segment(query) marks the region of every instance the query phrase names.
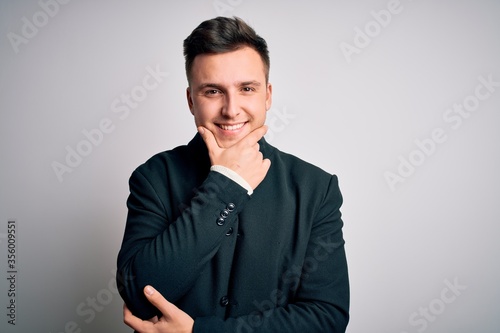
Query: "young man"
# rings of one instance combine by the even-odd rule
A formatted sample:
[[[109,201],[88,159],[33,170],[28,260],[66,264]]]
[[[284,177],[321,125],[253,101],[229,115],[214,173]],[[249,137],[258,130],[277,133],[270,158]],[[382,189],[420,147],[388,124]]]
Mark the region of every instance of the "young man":
[[[272,87],[269,81],[269,57],[266,42],[240,19],[220,17],[201,23],[183,43],[188,82],[187,101],[199,132],[188,144],[156,155],[135,170],[130,179],[130,194],[127,204],[129,210],[123,242],[118,258],[119,285],[124,302],[124,322],[139,332],[308,332],[344,332],[348,322],[349,288],[340,209],[342,198],[336,177],[291,155],[281,152],[264,140],[266,112],[271,107]]]

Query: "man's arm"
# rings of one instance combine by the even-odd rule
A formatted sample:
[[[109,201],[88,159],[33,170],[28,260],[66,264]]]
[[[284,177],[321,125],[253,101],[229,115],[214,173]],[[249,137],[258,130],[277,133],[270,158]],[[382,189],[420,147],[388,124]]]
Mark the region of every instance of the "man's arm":
[[[192,327],[193,333],[223,332],[280,333],[326,332],[341,333],[345,331],[349,318],[349,289],[347,265],[344,249],[344,242],[341,229],[343,225],[339,209],[342,202],[342,198],[337,183],[337,179],[334,175],[331,180],[327,194],[320,210],[315,216],[316,220],[309,244],[305,260],[308,264],[304,266],[301,277],[297,277],[297,294],[292,303],[260,313],[255,312],[244,316],[224,320],[214,317],[194,318],[194,328],[191,322],[182,311],[177,311],[178,309],[162,311],[170,321],[155,326],[158,333],[169,333],[173,327],[183,327],[188,332]],[[129,312],[124,312],[125,321],[137,325],[132,327],[139,331],[151,323],[140,322]],[[156,294],[154,298],[147,296],[157,306],[167,310],[168,302],[160,294]]]
[[[175,221],[168,221],[165,215],[165,208],[148,176],[137,170],[132,174],[130,181],[130,195],[127,203],[129,210],[123,242],[118,258],[118,280],[120,294],[134,314],[143,319],[152,318],[158,311],[144,298],[143,289],[146,285],[153,285],[168,299],[175,302],[188,291],[206,265],[215,254],[229,226],[233,223],[237,212],[242,209],[249,198],[246,190],[218,172],[212,171],[199,188],[188,206]],[[226,207],[229,202],[235,204],[234,213],[227,217],[223,226],[217,223],[218,213]]]
[[[189,290],[205,266],[216,253],[227,229],[249,198],[245,189],[219,172],[212,171],[198,189],[188,208],[183,211],[176,221],[167,221],[164,204],[155,188],[155,179],[150,179],[147,171],[136,170],[132,175],[130,181],[130,195],[127,203],[129,210],[123,243],[118,258],[118,283],[122,296],[133,313],[144,319],[152,317],[158,312],[145,298],[142,290],[148,284],[160,288],[160,292],[171,301],[175,302]],[[238,173],[254,189],[264,178],[271,162],[262,158],[257,141],[265,134],[267,127],[261,127],[252,132],[234,146],[226,149],[218,147],[212,132],[201,128],[200,132],[207,146],[212,164],[221,165]],[[221,224],[217,223],[218,215],[230,203],[234,204],[234,212]]]

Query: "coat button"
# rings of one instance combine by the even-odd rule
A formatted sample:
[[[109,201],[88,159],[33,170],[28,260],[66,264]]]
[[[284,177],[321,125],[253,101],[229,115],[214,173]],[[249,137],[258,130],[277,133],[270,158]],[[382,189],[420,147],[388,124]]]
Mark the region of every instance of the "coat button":
[[[221,211],[220,216],[223,218],[227,218],[229,215],[229,210],[225,209]]]
[[[225,222],[225,219],[221,217],[222,218],[218,218],[216,222],[218,224],[216,225],[223,226]]]
[[[233,229],[231,226],[226,233],[225,235],[227,236],[231,236],[233,233]]]
[[[224,307],[228,305],[229,304],[229,300],[227,296],[223,296],[220,300],[220,305]]]
[[[227,206],[227,210],[230,212],[232,212],[235,208],[235,204],[233,203],[229,203]]]

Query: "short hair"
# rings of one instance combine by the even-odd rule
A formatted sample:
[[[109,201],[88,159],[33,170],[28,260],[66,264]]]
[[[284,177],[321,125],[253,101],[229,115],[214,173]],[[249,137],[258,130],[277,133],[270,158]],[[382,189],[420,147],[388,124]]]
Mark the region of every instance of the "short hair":
[[[192,32],[184,41],[183,46],[185,61],[185,68],[188,81],[190,83],[192,65],[196,56],[202,54],[214,54],[234,51],[246,46],[250,47],[259,53],[264,65],[266,83],[269,79],[270,62],[269,53],[266,41],[255,32],[256,31],[241,19],[237,17],[230,18],[226,17],[216,17],[216,18],[204,21],[196,28]]]

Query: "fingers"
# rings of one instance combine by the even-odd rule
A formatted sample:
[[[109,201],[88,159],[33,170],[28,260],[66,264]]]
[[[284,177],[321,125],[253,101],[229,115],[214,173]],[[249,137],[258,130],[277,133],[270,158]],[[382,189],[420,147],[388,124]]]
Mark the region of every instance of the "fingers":
[[[271,163],[270,159],[266,158],[267,159],[263,159],[263,167],[265,171],[264,175],[265,173],[266,175],[271,165]]]
[[[149,302],[157,308],[163,315],[167,320],[171,318],[172,313],[178,309],[175,305],[166,300],[160,293],[150,286],[146,286],[144,289],[144,293]]]
[[[209,151],[213,151],[216,149],[220,149],[214,135],[211,131],[206,128],[202,126],[200,126],[199,128],[198,126],[198,131],[202,137]]]
[[[157,308],[162,314],[161,319],[155,316],[155,317],[148,320],[142,320],[133,314],[124,303],[123,310],[124,323],[136,331],[145,333],[158,332],[192,332],[194,324],[194,320],[186,313],[173,304],[167,301],[160,293],[150,286],[146,286],[144,289],[144,293],[149,302]]]
[[[234,171],[247,182],[252,189],[255,189],[265,177],[269,169],[271,164],[269,159],[264,159],[258,142],[266,133],[269,128],[265,125],[255,129],[230,147],[224,148],[220,148],[213,133],[203,126],[199,126],[198,130],[204,141],[207,147],[210,159],[211,165],[221,165]]]
[[[268,129],[267,125],[264,125],[260,127],[255,129],[239,142],[239,144],[250,146],[254,145],[266,134]]]
[[[145,323],[144,321],[137,317],[132,314],[132,313],[124,303],[123,309],[123,313],[124,323],[128,326],[134,329],[141,329],[144,327]]]
[[[163,315],[167,321],[171,316],[171,312],[178,309],[176,306],[169,302],[158,292],[154,288],[150,286],[146,286],[144,289],[144,293],[146,297]],[[143,330],[152,327],[153,324],[158,322],[158,318],[156,316],[148,320],[143,320],[133,315],[126,305],[125,303],[123,307],[123,312],[124,320],[125,324],[137,330]]]

